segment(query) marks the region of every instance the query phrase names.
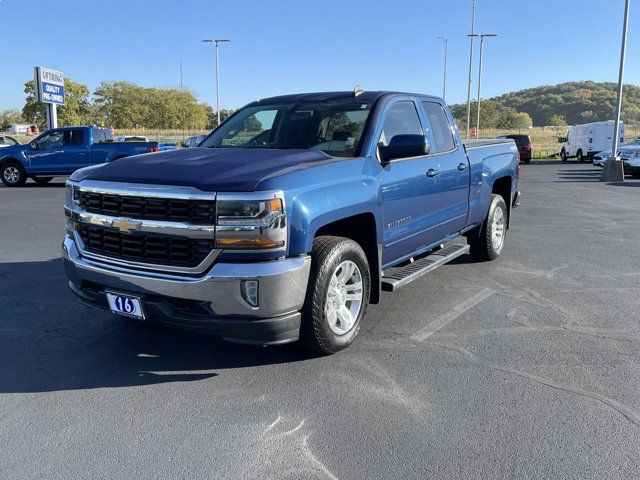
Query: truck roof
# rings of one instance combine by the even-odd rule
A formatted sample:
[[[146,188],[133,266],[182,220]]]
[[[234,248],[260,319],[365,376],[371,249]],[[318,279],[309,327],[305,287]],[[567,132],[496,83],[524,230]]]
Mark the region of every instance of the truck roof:
[[[336,91],[332,92],[321,92],[293,94],[277,96],[261,99],[253,103],[267,104],[278,103],[292,103],[306,101],[322,101],[343,100],[352,98],[367,102],[373,102],[384,96],[405,95],[415,96],[425,98],[438,99],[438,97],[421,94],[391,91],[364,91],[355,97],[353,91]]]

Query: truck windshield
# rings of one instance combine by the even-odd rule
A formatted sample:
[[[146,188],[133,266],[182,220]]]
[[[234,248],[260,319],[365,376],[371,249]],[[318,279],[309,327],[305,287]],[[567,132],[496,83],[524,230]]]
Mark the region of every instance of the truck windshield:
[[[371,103],[359,102],[354,99],[347,101],[330,101],[293,103],[273,105],[249,106],[239,111],[204,140],[200,146],[212,148],[248,148],[320,150],[332,156],[350,157],[354,155],[363,133],[367,119],[371,110]]]

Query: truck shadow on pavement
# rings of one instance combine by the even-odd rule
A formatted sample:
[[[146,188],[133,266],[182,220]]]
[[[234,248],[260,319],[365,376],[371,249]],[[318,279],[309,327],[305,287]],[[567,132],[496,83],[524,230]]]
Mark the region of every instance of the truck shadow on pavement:
[[[303,361],[313,357],[292,346],[264,348],[230,344],[210,335],[173,328],[147,325],[98,310],[91,309],[80,304],[69,290],[60,258],[48,261],[0,264],[0,393],[42,392],[110,387],[128,387],[173,382],[184,382],[208,379],[221,374],[220,370],[263,365]]]
[[[578,182],[599,182],[602,170],[587,167],[584,169],[565,169],[557,171],[558,179],[555,183]]]

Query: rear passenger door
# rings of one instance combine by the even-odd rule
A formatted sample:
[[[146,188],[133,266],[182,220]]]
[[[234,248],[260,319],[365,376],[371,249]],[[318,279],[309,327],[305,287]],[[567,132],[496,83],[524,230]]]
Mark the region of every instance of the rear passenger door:
[[[470,167],[467,155],[462,146],[458,145],[452,122],[443,106],[435,101],[424,101],[422,103],[433,138],[430,156],[436,159],[439,165],[438,185],[439,201],[437,205],[440,209],[433,212],[434,220],[438,223],[437,234],[440,238],[445,238],[465,228],[469,207]]]

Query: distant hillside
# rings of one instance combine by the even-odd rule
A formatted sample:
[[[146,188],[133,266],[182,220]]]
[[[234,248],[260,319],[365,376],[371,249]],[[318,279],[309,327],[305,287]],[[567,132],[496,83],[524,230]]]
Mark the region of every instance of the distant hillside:
[[[571,82],[550,86],[542,86],[510,93],[490,99],[501,107],[513,108],[520,112],[525,112],[530,116],[535,126],[553,125],[558,117],[562,117],[570,125],[613,119],[615,107],[617,83],[598,83],[590,81],[585,82]],[[624,99],[622,116],[624,121],[630,124],[640,124],[640,87],[633,85],[626,85],[624,89]]]

